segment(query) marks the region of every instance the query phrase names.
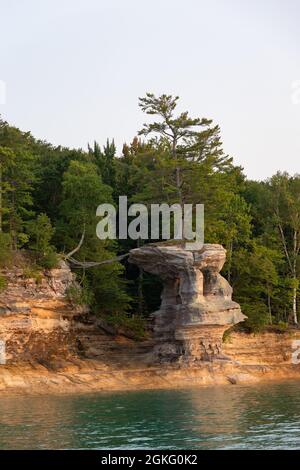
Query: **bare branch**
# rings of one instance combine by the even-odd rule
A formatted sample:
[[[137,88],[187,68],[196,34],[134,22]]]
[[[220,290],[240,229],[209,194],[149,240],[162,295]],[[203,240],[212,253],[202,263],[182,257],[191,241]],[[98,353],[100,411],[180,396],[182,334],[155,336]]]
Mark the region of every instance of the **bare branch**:
[[[111,259],[110,259],[98,262],[90,261],[85,262],[79,261],[71,257],[67,260],[71,263],[76,267],[81,268],[89,268],[104,265],[113,263],[118,262],[124,259],[129,256],[129,253],[127,253]]]
[[[79,251],[84,241],[85,235],[85,224],[84,227],[82,235],[79,243],[75,249],[74,249],[65,256],[65,260],[69,260],[75,253]]]

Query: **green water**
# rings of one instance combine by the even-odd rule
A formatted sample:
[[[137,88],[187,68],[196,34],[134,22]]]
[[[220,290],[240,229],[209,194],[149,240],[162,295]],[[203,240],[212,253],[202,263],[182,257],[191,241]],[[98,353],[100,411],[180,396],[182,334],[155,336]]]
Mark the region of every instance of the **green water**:
[[[285,382],[287,383],[255,386],[233,386],[209,388],[204,389],[151,391],[71,396],[23,397],[0,397],[0,449],[139,449],[296,449],[300,449],[300,382]]]

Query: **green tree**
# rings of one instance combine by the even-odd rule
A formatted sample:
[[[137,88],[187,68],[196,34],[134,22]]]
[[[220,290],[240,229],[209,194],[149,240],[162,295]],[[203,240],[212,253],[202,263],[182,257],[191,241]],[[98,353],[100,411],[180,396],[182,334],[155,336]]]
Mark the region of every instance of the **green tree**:
[[[7,167],[12,164],[12,163],[14,159],[14,155],[12,151],[8,148],[6,147],[0,146],[0,232],[4,231],[3,230],[3,215],[5,212],[5,208],[7,212],[7,210],[3,205],[4,196],[7,191],[9,191],[10,187],[7,182],[4,178],[4,174]]]
[[[84,242],[76,255],[79,261],[102,261],[115,258],[117,247],[115,242],[111,240],[99,240],[96,235],[96,210],[98,205],[102,203],[112,203],[112,189],[103,183],[97,165],[86,162],[71,161],[68,170],[64,173],[62,185],[63,190],[60,208],[60,220],[57,226],[58,236],[57,240],[61,249],[69,251],[75,248],[83,233],[85,233]],[[123,267],[120,263],[116,262],[94,268],[85,274],[89,287],[94,292],[94,308],[97,312],[106,313],[120,313],[125,311],[129,308],[130,298],[126,292],[124,282],[121,278]]]
[[[28,241],[24,230],[25,222],[34,215],[32,209],[33,199],[32,195],[34,178],[35,179],[33,166],[34,162],[34,140],[30,133],[25,133],[14,127],[9,126],[6,122],[0,120],[0,142],[1,152],[0,156],[1,162],[1,200],[2,230],[4,223],[11,236],[12,249],[15,249]]]
[[[297,307],[297,298],[299,283],[299,265],[300,243],[300,178],[298,175],[291,177],[286,173],[278,173],[269,180],[270,197],[274,223],[277,228],[280,242],[286,261],[287,271],[291,278],[291,284],[293,292],[292,307],[294,324],[298,324]]]
[[[52,226],[49,217],[43,213],[38,215],[36,219],[29,222],[28,225],[28,231],[30,239],[29,247],[33,250],[43,255],[47,254],[51,248],[50,242],[54,234],[55,230]]]
[[[232,160],[223,154],[220,138],[220,130],[218,126],[211,126],[212,121],[205,118],[191,118],[187,112],[183,112],[176,116],[175,113],[179,97],[164,94],[158,97],[151,93],[147,93],[145,97],[139,99],[139,106],[146,114],[158,116],[160,120],[149,124],[145,124],[139,134],[145,136],[154,135],[153,144],[160,144],[160,150],[166,150],[171,158],[169,163],[173,165],[174,177],[174,184],[177,193],[178,201],[182,206],[186,201],[186,192],[189,192],[190,173],[198,167],[191,164],[196,163],[208,164],[211,170],[214,169],[226,168],[231,165]]]
[[[243,311],[249,317],[246,323],[251,329],[258,330],[268,323],[272,323],[273,315],[273,302],[275,302],[280,281],[279,270],[283,259],[278,251],[268,248],[260,243],[260,240],[253,240],[250,246],[239,249],[235,254],[232,267],[233,273],[233,278],[234,296],[241,304]]]
[[[100,171],[101,176],[104,183],[110,186],[114,189],[116,182],[116,166],[115,162],[116,154],[116,147],[113,139],[111,143],[107,138],[106,144],[103,148],[103,152],[100,146],[95,140],[93,147],[88,146],[89,152]]]

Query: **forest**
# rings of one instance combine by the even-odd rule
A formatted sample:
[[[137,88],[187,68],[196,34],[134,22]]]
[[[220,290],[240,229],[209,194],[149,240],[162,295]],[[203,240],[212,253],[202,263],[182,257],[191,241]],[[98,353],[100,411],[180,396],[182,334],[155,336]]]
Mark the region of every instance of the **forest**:
[[[86,150],[55,146],[37,139],[29,132],[18,129],[0,118],[0,268],[8,267],[13,262],[17,253],[30,253],[27,274],[38,279],[39,273],[56,266],[60,258],[75,248],[84,234],[84,240],[76,254],[76,260],[98,262],[113,259],[148,241],[144,240],[99,240],[96,235],[96,207],[103,203],[118,203],[119,196],[126,195],[129,204],[137,202],[147,205],[154,203],[205,204],[205,243],[221,243],[227,249],[227,260],[223,273],[233,287],[235,300],[240,303],[243,311],[249,317],[242,328],[257,331],[270,326],[282,329],[298,324],[300,229],[300,176],[279,172],[265,181],[248,180],[241,166],[235,166],[233,158],[224,152],[220,128],[208,118],[190,116],[188,112],[177,113],[178,97],[169,95],[156,96],[148,92],[138,103],[149,123],[143,125],[131,142],[125,143],[121,152],[117,150],[113,140],[91,142]],[[147,317],[159,304],[161,286],[159,280],[139,270],[123,260],[88,268],[73,266],[81,288],[68,293],[74,301],[88,304],[92,312],[115,325],[125,324],[141,334]],[[5,277],[0,275],[0,291],[5,289]]]

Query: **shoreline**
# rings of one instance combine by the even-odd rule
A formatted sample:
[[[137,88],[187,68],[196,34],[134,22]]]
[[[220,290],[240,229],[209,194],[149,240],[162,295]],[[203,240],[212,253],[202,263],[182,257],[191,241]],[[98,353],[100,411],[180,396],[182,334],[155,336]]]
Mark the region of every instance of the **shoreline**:
[[[236,385],[249,385],[261,383],[276,382],[300,379],[300,366],[286,365],[273,366],[267,365],[243,365],[230,362],[222,363],[204,363],[196,366],[168,365],[134,368],[115,369],[95,360],[79,360],[75,358],[56,370],[47,368],[39,364],[25,364],[1,366],[0,371],[0,391],[2,396],[49,395],[67,395],[106,392],[198,388],[215,386]]]

